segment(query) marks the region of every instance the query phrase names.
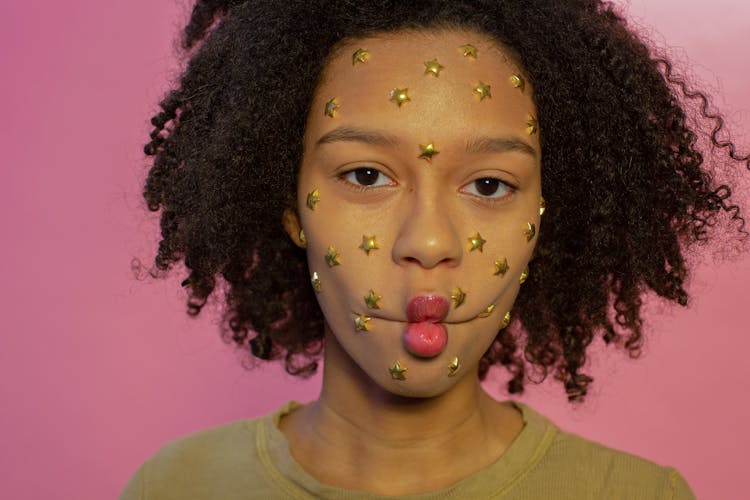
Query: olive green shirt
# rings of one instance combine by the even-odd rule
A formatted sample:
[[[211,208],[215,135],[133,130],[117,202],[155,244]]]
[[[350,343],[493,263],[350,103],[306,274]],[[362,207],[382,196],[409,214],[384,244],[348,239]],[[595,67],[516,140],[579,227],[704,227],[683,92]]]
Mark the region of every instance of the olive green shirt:
[[[120,500],[170,500],[206,499],[227,500],[254,499],[366,499],[391,498],[360,491],[343,489],[322,484],[304,470],[292,457],[285,438],[277,426],[281,417],[299,407],[298,403],[290,402],[271,415],[255,420],[242,420],[202,431],[176,440],[166,445],[139,468],[121,493]],[[612,449],[560,430],[546,418],[524,404],[512,402],[523,414],[524,428],[497,461],[446,489],[401,497],[415,500],[440,499],[602,499],[695,499],[684,478],[673,468],[660,466],[639,457]]]

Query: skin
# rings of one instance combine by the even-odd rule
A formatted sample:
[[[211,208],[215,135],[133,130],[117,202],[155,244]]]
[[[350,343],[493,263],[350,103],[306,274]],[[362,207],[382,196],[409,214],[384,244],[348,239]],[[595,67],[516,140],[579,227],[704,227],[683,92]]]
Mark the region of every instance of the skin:
[[[306,233],[309,268],[321,279],[321,291],[317,296],[327,322],[323,388],[319,399],[283,418],[280,424],[294,457],[308,472],[325,484],[387,495],[411,494],[444,488],[496,461],[523,427],[521,416],[512,406],[492,400],[482,389],[476,375],[478,361],[496,336],[505,312],[510,310],[520,287],[518,277],[532,256],[536,237],[529,242],[522,231],[527,223],[540,224],[541,158],[539,135],[526,133],[527,115],[537,116],[528,82],[524,92],[510,84],[509,77],[520,70],[498,45],[479,33],[458,31],[393,34],[351,42],[331,56],[313,101],[304,140],[304,156],[300,169],[297,214],[286,212],[283,226],[299,245],[299,227]],[[452,307],[446,319],[448,343],[443,353],[428,359],[413,356],[402,347],[407,303],[420,294],[449,297],[457,286],[467,293],[464,305]],[[411,100],[400,107],[388,100],[391,88],[408,88]],[[379,248],[368,255],[358,247],[364,235],[376,235]],[[445,67],[438,77],[424,74],[424,62],[436,58]],[[387,369],[397,359],[408,369],[405,380],[395,380]],[[419,145],[432,142],[440,152],[429,161],[419,157]],[[339,251],[341,264],[330,268],[323,257],[331,244]],[[362,298],[372,289],[381,296],[380,309],[369,309]],[[372,55],[365,64],[352,65],[351,53],[365,47]],[[479,80],[491,86],[492,97],[481,100],[472,90]],[[480,50],[476,61],[463,56],[458,47],[469,42]],[[354,331],[356,314],[370,315],[369,331]],[[511,268],[504,276],[494,275],[494,262],[505,256]],[[335,96],[340,105],[334,118],[324,115],[325,103]],[[313,211],[306,206],[307,193],[318,188],[321,198]],[[472,250],[468,238],[478,232],[486,241],[482,250]],[[458,375],[448,378],[448,365],[455,355],[462,361]],[[487,319],[476,317],[493,303],[495,310]],[[491,180],[501,180],[495,192]]]

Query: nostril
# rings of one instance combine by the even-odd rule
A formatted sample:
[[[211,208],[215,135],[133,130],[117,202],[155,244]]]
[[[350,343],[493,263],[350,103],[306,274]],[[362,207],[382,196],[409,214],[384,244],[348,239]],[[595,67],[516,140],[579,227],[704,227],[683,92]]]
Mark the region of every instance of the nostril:
[[[405,261],[409,263],[415,263],[419,264],[420,263],[418,259],[414,257],[405,257],[404,260]]]

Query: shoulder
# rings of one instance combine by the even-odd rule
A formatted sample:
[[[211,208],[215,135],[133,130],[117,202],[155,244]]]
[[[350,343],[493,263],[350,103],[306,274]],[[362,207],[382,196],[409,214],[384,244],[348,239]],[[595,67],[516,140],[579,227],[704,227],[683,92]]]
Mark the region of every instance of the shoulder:
[[[575,434],[562,431],[544,417],[526,407],[522,409],[525,418],[540,419],[555,430],[543,453],[530,471],[527,480],[543,480],[554,487],[555,498],[568,498],[565,492],[570,492],[570,498],[647,499],[695,499],[686,481],[676,469],[661,465],[636,455],[611,448]]]

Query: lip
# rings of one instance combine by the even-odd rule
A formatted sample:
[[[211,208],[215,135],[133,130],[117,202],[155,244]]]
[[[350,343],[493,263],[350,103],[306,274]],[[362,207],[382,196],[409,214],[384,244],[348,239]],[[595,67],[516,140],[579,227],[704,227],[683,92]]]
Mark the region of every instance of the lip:
[[[406,311],[408,322],[413,323],[427,322],[434,323],[442,322],[446,317],[449,311],[450,303],[447,298],[435,295],[428,295],[426,296],[418,296],[411,299],[408,304]]]

